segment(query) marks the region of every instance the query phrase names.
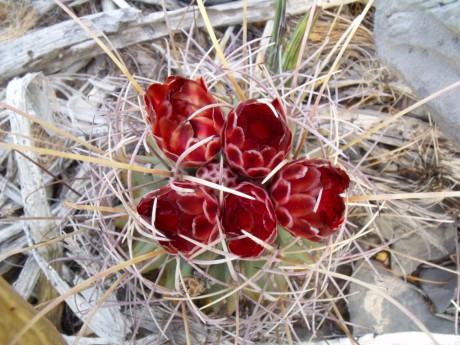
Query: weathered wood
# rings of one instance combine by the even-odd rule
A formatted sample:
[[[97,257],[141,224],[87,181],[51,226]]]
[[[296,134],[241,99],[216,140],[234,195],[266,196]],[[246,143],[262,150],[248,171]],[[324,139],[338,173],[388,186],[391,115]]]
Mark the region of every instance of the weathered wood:
[[[30,217],[49,217],[50,219],[37,219],[31,227],[32,238],[34,243],[50,240],[60,235],[55,222],[51,220],[52,215],[46,191],[43,187],[45,183],[44,171],[33,162],[39,162],[39,156],[34,153],[28,153],[28,159],[16,152],[16,160],[18,169],[25,216]],[[47,118],[50,114],[49,98],[38,96],[47,89],[45,80],[42,76],[35,74],[30,74],[20,79],[15,79],[8,84],[6,95],[7,102],[13,106],[24,111],[33,111],[38,117]],[[38,266],[29,265],[30,270],[22,270],[19,279],[20,285],[29,287],[29,291],[23,291],[23,295],[28,296],[35,285],[37,277],[39,280],[38,303],[47,302],[57,296],[56,292],[43,275],[33,274],[33,272],[39,270]],[[23,136],[13,136],[14,143],[29,146],[35,146],[31,121],[9,110],[9,118],[12,133],[19,133]],[[62,248],[58,243],[39,249],[45,259],[49,261],[62,257]],[[61,311],[57,309],[49,317],[56,325],[60,325]]]
[[[101,54],[102,50],[97,45],[72,19],[34,32],[10,42],[0,47],[0,84],[13,77],[32,71],[43,71],[47,73],[55,73],[83,59]],[[102,38],[103,33],[110,39],[110,47],[120,49],[138,43],[167,36],[169,33],[163,12],[157,12],[143,16],[140,11],[133,8],[127,8],[100,13],[81,18],[85,23],[90,26],[96,35]],[[211,22],[215,27],[239,24],[242,20],[242,0],[225,4],[213,6],[207,9]],[[204,26],[197,8],[183,8],[168,12],[169,20],[173,29],[188,30],[196,19],[198,28]],[[250,0],[248,4],[248,22],[263,21],[274,17],[274,1],[258,0]],[[291,15],[304,13],[311,5],[314,0],[288,0],[287,13]],[[353,2],[356,0],[331,0],[317,2],[326,6],[332,6],[341,3]]]
[[[84,322],[89,321],[89,327],[99,338],[108,339],[110,344],[122,344],[127,329],[131,329],[132,325],[131,319],[122,313],[121,309],[117,306],[102,308],[97,307],[97,303],[106,291],[101,287],[96,285],[72,295],[65,300],[70,309]],[[67,294],[72,287],[61,276],[36,250],[31,253],[47,279],[56,289],[60,295]],[[117,297],[113,294],[108,297],[107,301],[115,305]],[[99,308],[91,319],[87,319],[92,308]],[[81,283],[82,279],[74,283],[76,284]]]

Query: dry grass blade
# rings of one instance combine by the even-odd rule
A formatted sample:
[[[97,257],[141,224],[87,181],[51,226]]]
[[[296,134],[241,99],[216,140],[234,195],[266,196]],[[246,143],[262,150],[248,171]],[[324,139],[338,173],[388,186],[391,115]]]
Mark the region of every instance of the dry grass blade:
[[[79,144],[87,148],[92,151],[96,152],[102,155],[104,155],[106,152],[91,144],[86,141],[76,137],[72,135],[66,131],[59,128],[47,122],[36,117],[30,115],[21,110],[14,107],[3,102],[0,102],[0,106],[31,121],[35,122],[39,124],[45,128],[50,130]]]
[[[98,310],[104,302],[119,286],[127,276],[127,273],[125,272],[115,281],[99,300],[97,304],[89,314],[86,319],[83,325],[75,338],[73,345],[78,345],[85,332],[89,325],[89,322],[94,316]]]
[[[66,239],[84,232],[88,230],[86,229],[80,229],[82,230],[77,230],[71,233],[44,242],[21,249],[4,253],[0,255],[0,261],[2,261],[14,255],[23,253],[49,245],[55,243],[59,243]]]
[[[386,194],[369,195],[351,196],[349,198],[349,202],[374,201],[400,200],[409,199],[437,199],[452,198],[456,198],[460,197],[460,191],[448,191],[444,192],[432,192],[410,193]]]
[[[312,110],[311,113],[312,118],[316,113],[320,102],[330,79],[333,75],[336,70],[339,63],[354,35],[360,26],[366,15],[371,8],[373,0],[367,2],[365,7],[361,13],[351,24],[349,28],[349,32],[344,33],[343,37],[346,37],[345,41],[343,45],[333,63],[322,84]],[[300,139],[296,150],[294,154],[295,159],[299,155],[301,150],[304,145],[308,132],[304,130]]]
[[[181,301],[182,316],[183,320],[187,345],[191,345],[191,340],[189,326],[187,314],[187,306],[185,301]]]
[[[127,211],[124,210],[119,208],[109,207],[90,205],[81,205],[69,202],[64,202],[63,205],[65,207],[69,207],[78,210],[93,211],[97,211],[110,213],[119,214],[127,214]]]
[[[344,151],[348,149],[358,143],[372,134],[388,126],[397,120],[401,117],[407,114],[425,104],[438,97],[460,86],[460,81],[459,81],[442,89],[427,97],[421,100],[401,111],[395,115],[373,127],[357,138],[352,140],[341,148]]]
[[[146,173],[162,176],[171,177],[174,175],[171,172],[148,168],[136,165],[118,162],[100,158],[87,156],[76,154],[69,153],[56,150],[35,147],[18,145],[4,143],[0,142],[0,147],[6,148],[14,150],[28,151],[40,153],[46,155],[61,157],[78,161],[87,162],[109,167]]]
[[[196,0],[199,7],[202,17],[204,21],[210,37],[212,41],[217,54],[224,68],[230,71],[230,67],[224,55],[213,29],[213,27],[210,21],[205,8],[202,0]],[[244,92],[241,89],[238,83],[232,73],[229,73],[228,76],[238,96],[241,101],[245,100]]]

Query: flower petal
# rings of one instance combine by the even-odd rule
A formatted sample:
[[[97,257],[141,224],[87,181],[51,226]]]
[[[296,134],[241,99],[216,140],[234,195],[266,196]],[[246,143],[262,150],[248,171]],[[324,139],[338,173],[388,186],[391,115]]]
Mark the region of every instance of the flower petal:
[[[240,127],[236,127],[232,134],[228,136],[227,137],[227,141],[229,144],[233,144],[239,147],[240,147],[244,144],[245,136],[243,129]]]
[[[293,218],[289,211],[285,208],[283,207],[279,207],[276,209],[276,213],[278,221],[281,225],[282,226],[288,230],[291,229],[294,223]]]
[[[291,193],[291,183],[284,179],[279,179],[281,180],[277,180],[275,184],[273,184],[271,191],[272,199],[276,203],[280,205],[282,205],[286,204],[289,200]]]
[[[196,81],[176,76],[169,76],[164,84],[153,84],[147,90],[146,96],[144,97],[150,121],[152,122],[152,133],[160,149],[171,159],[176,161],[188,147],[187,143],[200,141],[211,136],[221,137],[224,121],[223,113],[218,107],[201,110],[205,106],[216,104],[216,101],[206,88],[203,79]],[[181,164],[185,167],[199,167],[215,157],[219,151],[214,144],[209,142],[183,159]],[[188,120],[189,116],[199,111],[192,119]],[[209,144],[214,148],[208,149]]]
[[[263,252],[264,248],[249,238],[243,238],[245,239],[234,240],[230,240],[228,246],[230,252],[241,257],[246,258],[256,258],[260,256]]]
[[[234,187],[234,189],[249,195],[256,196],[255,200],[251,200],[231,194],[226,195],[223,203],[222,226],[223,231],[230,241],[229,246],[229,250],[233,253],[243,257],[257,257],[262,253],[263,247],[255,243],[249,238],[240,238],[243,234],[243,230],[260,239],[268,244],[272,244],[277,235],[276,218],[274,209],[267,192],[258,186],[248,182],[243,182]]]
[[[263,167],[264,163],[264,160],[262,155],[259,151],[253,150],[249,150],[244,152],[243,153],[243,160],[244,168],[246,169]]]
[[[225,150],[225,154],[227,159],[230,166],[234,168],[239,166],[239,167],[243,166],[243,158],[242,153],[238,147],[232,144],[230,144],[226,146]]]
[[[219,212],[217,200],[214,195],[208,193],[204,187],[190,182],[175,182],[176,186],[185,189],[193,189],[194,193],[177,191],[169,186],[163,187],[144,196],[139,203],[137,208],[139,215],[149,221],[152,219],[153,203],[156,197],[157,203],[155,211],[155,229],[170,241],[159,241],[159,244],[163,246],[168,252],[175,254],[179,252],[189,255],[199,249],[198,246],[182,236],[207,244],[214,240],[218,234],[219,224]]]
[[[316,241],[325,236],[332,234],[344,222],[345,201],[340,194],[348,187],[349,179],[346,173],[339,168],[332,166],[330,162],[320,159],[314,160],[299,159],[283,166],[272,181],[271,193],[276,209],[278,221],[284,228],[295,235]]]
[[[288,210],[292,217],[296,218],[297,217],[301,217],[309,215],[314,212],[313,211],[316,201],[315,199],[308,195],[302,194],[293,194],[290,198],[289,203],[285,206]]]
[[[192,215],[198,215],[202,213],[203,209],[203,199],[197,196],[193,195],[186,195],[188,196],[183,196],[177,199],[177,202],[176,200],[178,206],[181,211]]]
[[[202,216],[198,216],[193,219],[192,228],[192,233],[195,239],[196,239],[203,242],[207,242],[212,232],[215,228],[215,226],[209,222],[206,218]]]

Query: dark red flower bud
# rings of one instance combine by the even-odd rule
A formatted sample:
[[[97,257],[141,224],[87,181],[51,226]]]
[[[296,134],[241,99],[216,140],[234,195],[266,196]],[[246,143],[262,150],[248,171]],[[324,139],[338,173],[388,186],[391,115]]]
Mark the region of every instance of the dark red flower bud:
[[[204,244],[208,244],[214,240],[218,234],[218,226],[219,218],[218,203],[216,197],[201,186],[190,182],[176,182],[175,185],[180,188],[193,189],[194,193],[188,192],[179,192],[168,186],[163,187],[147,194],[140,201],[137,207],[138,212],[147,222],[151,223],[154,201],[155,197],[157,200],[154,227],[170,241],[158,241],[162,246],[171,253],[175,254],[179,252],[186,254],[191,254],[201,248],[186,239],[179,236],[179,234],[195,240]]]
[[[229,240],[228,247],[229,251],[241,257],[248,258],[254,258],[260,256],[265,248],[243,234],[242,229],[257,238],[270,245],[274,242],[277,236],[277,226],[275,212],[271,201],[267,192],[260,187],[248,182],[243,182],[232,188],[255,198],[255,201],[232,194],[227,194],[224,199],[222,215],[222,227],[224,232]]]
[[[344,171],[337,167],[333,167],[329,161],[319,159],[313,160],[299,159],[285,165],[276,175],[271,186],[271,194],[279,223],[292,234],[314,241],[318,241],[323,237],[331,234],[341,225],[344,220],[345,201],[340,195],[349,187],[349,177]]]
[[[208,163],[197,170],[196,175],[199,178],[227,187],[231,187],[237,184],[238,176],[235,172],[233,172],[225,163],[221,170],[220,162],[216,161],[211,161],[213,162]]]
[[[224,151],[228,164],[242,175],[252,178],[263,178],[286,157],[291,148],[292,134],[286,123],[286,118],[280,103],[276,98],[270,105],[253,99],[241,103],[229,113],[227,123],[224,132]]]
[[[175,76],[169,76],[164,84],[152,84],[148,89],[144,98],[146,105],[153,135],[157,144],[167,157],[176,162],[181,154],[196,143],[211,136],[215,136],[212,140],[189,153],[182,162],[183,167],[198,167],[213,159],[220,151],[222,144],[221,134],[224,123],[223,113],[219,108],[215,107],[201,111],[190,120],[189,117],[203,107],[217,103],[207,89],[202,77],[196,81]]]

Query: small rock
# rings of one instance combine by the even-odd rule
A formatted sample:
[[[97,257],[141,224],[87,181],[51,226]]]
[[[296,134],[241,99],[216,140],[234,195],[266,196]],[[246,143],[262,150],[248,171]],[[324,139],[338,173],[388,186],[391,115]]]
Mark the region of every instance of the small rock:
[[[444,313],[451,304],[451,300],[455,300],[458,283],[457,275],[451,272],[448,272],[439,268],[426,266],[422,268],[419,275],[421,288],[424,290],[428,297],[432,302],[436,312],[439,313]],[[455,271],[456,267],[453,263],[445,267]]]
[[[415,271],[421,263],[410,258],[410,257],[421,260],[428,261],[438,260],[456,251],[457,232],[454,226],[448,223],[438,225],[440,226],[429,228],[414,228],[418,224],[411,225],[410,220],[393,219],[381,217],[375,221],[380,233],[388,242],[397,239],[391,247],[395,252],[396,253],[392,253],[391,268],[394,272],[400,275],[408,275]],[[409,236],[408,233],[414,229],[418,230]],[[396,252],[405,254],[399,256]]]
[[[389,66],[407,82],[420,98],[424,98],[460,80],[460,1],[454,0],[377,0],[375,4],[376,10],[374,30],[377,52],[382,61]],[[433,100],[426,105],[426,109],[432,114],[437,125],[460,147],[460,87],[453,90]]]
[[[397,307],[390,302],[377,292],[357,284],[351,282],[349,302],[350,321],[355,325],[353,329],[353,335],[360,336],[369,333],[383,334],[399,332],[420,331],[417,325]],[[445,334],[450,334],[454,332],[454,323],[440,318],[431,313],[428,306],[420,292],[413,286],[384,269],[381,264],[375,262],[375,267],[381,277],[376,275],[374,271],[368,267],[363,265],[353,276],[355,279],[374,286],[395,299],[411,312],[414,316],[428,328],[431,332]]]

